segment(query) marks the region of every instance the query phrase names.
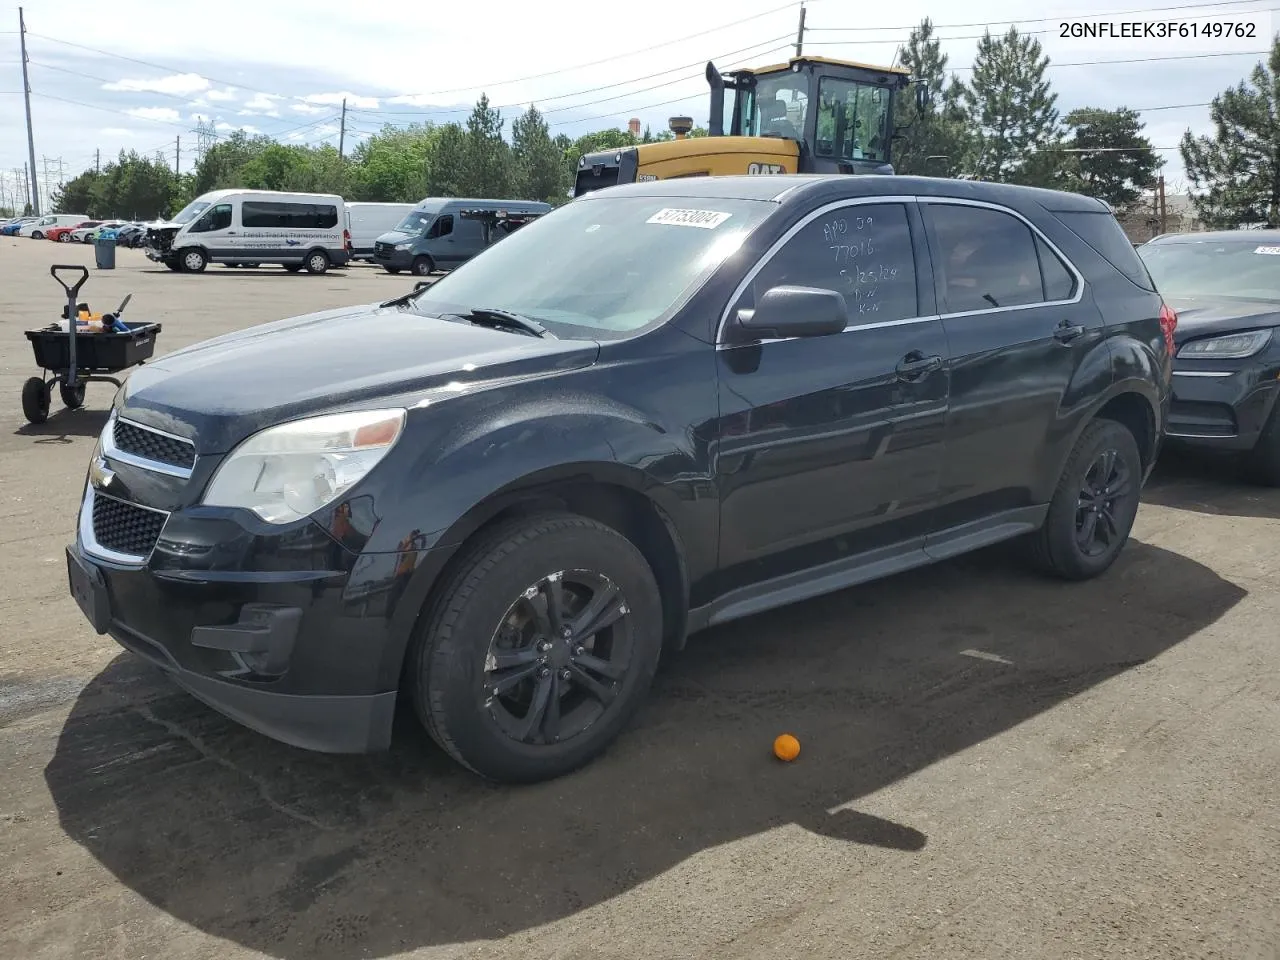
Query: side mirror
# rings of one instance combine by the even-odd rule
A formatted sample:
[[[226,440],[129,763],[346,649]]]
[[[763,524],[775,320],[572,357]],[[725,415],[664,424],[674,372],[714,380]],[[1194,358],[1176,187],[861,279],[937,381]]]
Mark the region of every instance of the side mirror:
[[[843,296],[836,291],[814,287],[783,285],[769,289],[759,298],[754,309],[738,310],[734,327],[738,342],[796,337],[819,337],[843,332],[848,322],[847,304]]]
[[[917,111],[921,113],[925,112],[929,109],[931,100],[928,85],[922,82],[916,85],[915,96],[915,102]]]

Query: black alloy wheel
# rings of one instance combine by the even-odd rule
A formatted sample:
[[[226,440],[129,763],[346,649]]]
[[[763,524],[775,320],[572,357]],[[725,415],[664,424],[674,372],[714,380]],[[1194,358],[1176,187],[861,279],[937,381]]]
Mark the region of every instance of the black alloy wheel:
[[[620,684],[630,666],[633,643],[624,623],[630,611],[622,591],[604,575],[581,569],[554,572],[527,588],[509,608],[492,640],[485,664],[485,696],[492,718],[505,735],[521,743],[561,743],[579,735],[598,721],[616,702]]]
[[[1133,480],[1128,467],[1115,449],[1107,448],[1100,452],[1086,471],[1082,480],[1077,502],[1076,527],[1077,545],[1084,555],[1091,558],[1105,555],[1128,532],[1121,529],[1121,522],[1117,516],[1117,504],[1124,504],[1128,498]]]

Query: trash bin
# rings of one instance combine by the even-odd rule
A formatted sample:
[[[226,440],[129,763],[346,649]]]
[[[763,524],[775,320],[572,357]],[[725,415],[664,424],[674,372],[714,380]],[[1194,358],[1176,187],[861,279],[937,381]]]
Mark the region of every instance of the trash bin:
[[[116,261],[116,233],[112,231],[101,231],[95,238],[94,244],[96,265],[97,269],[115,269]]]

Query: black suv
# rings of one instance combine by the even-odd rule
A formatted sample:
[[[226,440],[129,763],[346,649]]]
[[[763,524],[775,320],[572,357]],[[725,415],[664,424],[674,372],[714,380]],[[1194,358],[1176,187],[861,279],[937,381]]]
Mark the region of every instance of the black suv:
[[[248,329],[173,353],[135,371],[118,395],[89,467],[76,541],[68,550],[70,588],[95,628],[166,670],[184,688],[234,719],[295,746],[342,753],[387,747],[397,696],[406,694],[436,741],[456,759],[487,778],[524,782],[563,774],[606,748],[641,704],[664,648],[678,648],[690,632],[1021,536],[1044,569],[1071,580],[1093,577],[1110,566],[1126,540],[1164,431],[1175,320],[1104,205],[1076,195],[980,183],[909,177],[756,176],[659,181],[590,193],[512,235],[432,286],[380,305],[340,309]]]
[[[1280,334],[1280,230],[1238,230],[1162,235],[1138,249],[1160,291],[1179,315],[1168,438],[1174,444],[1245,460],[1262,482],[1280,487]]]

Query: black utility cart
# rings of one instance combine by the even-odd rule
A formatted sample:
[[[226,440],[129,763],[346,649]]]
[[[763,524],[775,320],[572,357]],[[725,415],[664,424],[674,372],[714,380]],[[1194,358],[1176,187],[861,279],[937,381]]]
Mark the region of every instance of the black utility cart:
[[[119,318],[132,296],[127,296],[116,311],[102,315],[103,332],[76,332],[80,310],[88,310],[87,305],[78,303],[77,297],[89,274],[88,268],[77,265],[52,265],[49,271],[68,295],[64,313],[67,324],[65,332],[56,323],[40,330],[26,331],[26,337],[31,341],[37,365],[45,372],[43,376],[29,378],[24,384],[21,397],[24,415],[30,423],[42,423],[48,419],[53,388],[57,384],[64,406],[73,409],[83,407],[87,383],[94,381],[121,385],[121,381],[112,375],[144,362],[152,356],[161,327],[159,323],[126,324]],[[71,285],[59,276],[60,271],[80,274],[79,279]]]

